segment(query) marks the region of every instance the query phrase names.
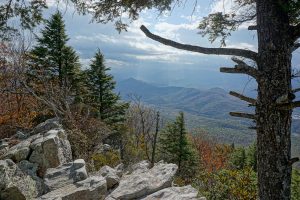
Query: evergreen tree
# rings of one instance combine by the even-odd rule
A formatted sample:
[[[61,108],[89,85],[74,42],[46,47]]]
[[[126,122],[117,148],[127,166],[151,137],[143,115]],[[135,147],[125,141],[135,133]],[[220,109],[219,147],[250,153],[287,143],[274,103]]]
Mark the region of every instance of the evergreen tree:
[[[160,143],[160,147],[161,157],[168,162],[177,163],[178,167],[179,174],[183,175],[190,175],[194,172],[196,164],[196,155],[191,145],[188,140],[186,131],[185,126],[184,116],[183,112],[180,112],[178,117],[176,118],[175,122],[168,124],[166,128],[162,131],[161,136],[159,141]]]
[[[236,148],[233,152],[230,157],[230,164],[232,168],[237,169],[243,169],[246,165],[246,152],[245,148],[241,147],[240,148]]]
[[[253,144],[248,147],[247,152],[246,161],[246,165],[252,167],[252,168],[256,173],[257,169],[257,145],[255,141]]]
[[[80,67],[79,58],[76,54],[75,50],[71,47],[66,44],[69,39],[67,35],[66,36],[65,26],[61,12],[57,12],[48,20],[47,20],[44,28],[41,32],[41,36],[37,38],[37,44],[31,52],[31,69],[29,72],[31,77],[39,80],[43,82],[48,81],[57,84],[61,88],[65,88],[65,90],[78,90],[79,83],[78,83],[80,75]]]
[[[97,117],[106,122],[110,124],[123,121],[126,109],[128,108],[128,104],[120,102],[120,96],[114,93],[115,83],[113,76],[107,73],[110,69],[109,67],[105,66],[104,61],[104,57],[98,48],[89,70],[86,71],[86,83],[88,94],[85,99],[85,102],[89,105],[94,108],[94,113]]]

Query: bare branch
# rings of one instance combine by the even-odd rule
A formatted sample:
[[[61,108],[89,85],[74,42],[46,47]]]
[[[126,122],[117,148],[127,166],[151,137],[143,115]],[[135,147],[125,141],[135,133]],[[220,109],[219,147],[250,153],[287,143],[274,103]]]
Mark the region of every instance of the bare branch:
[[[53,105],[55,104],[37,95],[25,82],[21,82],[21,83],[29,93],[31,93],[34,97],[45,105],[49,107],[50,109],[51,107],[54,113],[55,111],[56,115],[58,116],[57,114],[62,115],[64,114],[64,112],[58,109],[57,106]]]
[[[295,93],[300,92],[300,88],[295,88],[297,89],[293,89],[292,92]]]
[[[220,70],[220,72],[227,73],[231,73],[246,74],[250,76],[251,76],[257,80],[259,79],[259,75],[258,71],[254,68],[249,66],[241,66],[237,65],[233,68],[221,67]]]
[[[252,127],[248,127],[248,129],[255,130],[259,129],[255,126],[250,126]]]
[[[256,103],[256,100],[252,98],[248,97],[245,96],[236,92],[232,91],[230,91],[229,94],[240,99],[249,103],[253,105],[257,104]]]
[[[294,102],[281,104],[277,104],[277,107],[281,110],[291,110],[295,108],[300,107],[300,101],[296,101]]]
[[[229,114],[234,117],[238,117],[243,118],[252,119],[256,120],[257,117],[255,116],[257,115],[245,113],[235,112],[230,112]]]
[[[293,165],[294,163],[299,162],[299,158],[297,157],[293,157],[295,158],[291,158],[288,162],[289,165]]]
[[[175,48],[193,52],[196,52],[204,54],[224,55],[228,55],[239,56],[251,59],[255,61],[257,60],[257,53],[249,50],[238,49],[232,48],[208,48],[197,46],[185,44],[183,44],[167,39],[161,37],[152,33],[143,25],[139,28],[144,32],[145,35],[151,39],[168,46],[171,46]]]
[[[259,80],[260,76],[260,74],[258,70],[253,67],[252,67],[248,65],[243,61],[235,57],[233,57],[232,60],[238,64],[233,68],[221,67],[220,70],[220,72],[227,73],[233,73],[246,74],[256,79],[257,80]]]
[[[250,26],[249,25],[248,30],[257,30],[257,26],[256,25],[254,26]]]

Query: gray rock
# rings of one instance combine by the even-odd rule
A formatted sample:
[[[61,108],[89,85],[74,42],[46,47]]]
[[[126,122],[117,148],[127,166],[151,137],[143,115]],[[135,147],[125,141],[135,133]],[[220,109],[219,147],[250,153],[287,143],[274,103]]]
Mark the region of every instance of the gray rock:
[[[105,178],[100,176],[92,176],[82,181],[72,184],[67,185],[51,192],[44,195],[38,198],[38,200],[103,200],[105,197],[107,189],[106,182]]]
[[[23,172],[12,160],[8,159],[4,160],[0,160],[0,199],[17,199],[15,200],[24,199],[33,199],[38,196],[44,192],[39,190],[40,189],[38,185],[40,184],[29,175]]]
[[[9,145],[8,143],[3,141],[3,142],[0,143],[0,150],[1,150],[10,146]]]
[[[142,161],[131,166],[131,170],[130,171],[134,173],[145,171],[149,170],[150,166],[151,163],[147,160],[143,160],[145,161]]]
[[[108,166],[103,166],[99,171],[98,173],[102,176],[105,177],[105,178],[107,182],[107,187],[108,189],[112,188],[118,184],[120,180],[120,178],[117,174],[117,171],[114,169]]]
[[[169,200],[205,200],[205,198],[198,198],[198,191],[194,188],[192,186],[188,185],[189,186],[179,187],[174,187],[166,188],[157,192],[154,193],[144,198],[141,199],[143,200],[162,200],[160,199]]]
[[[72,165],[74,169],[78,169],[81,168],[86,166],[84,165],[86,165],[84,160],[82,159],[78,159],[74,161],[73,160],[73,165]]]
[[[105,151],[109,151],[113,148],[108,144],[103,144],[103,150]]]
[[[69,163],[60,166],[56,168],[51,168],[47,169],[45,176],[44,175],[45,184],[49,190],[50,191],[52,191],[70,184],[75,183],[79,181],[85,180],[88,177],[86,169],[84,160],[83,159],[79,159]]]
[[[15,135],[16,138],[22,140],[26,139],[30,136],[29,135],[24,133],[20,131],[17,131],[17,133]]]
[[[53,119],[49,119],[42,123],[36,126],[30,134],[33,135],[40,133],[43,133],[53,129],[61,129],[62,127],[62,125],[60,123],[58,118],[51,118]]]
[[[10,147],[7,147],[0,149],[0,159],[8,152],[9,148]]]
[[[114,199],[123,200],[140,198],[146,196],[163,189],[171,186],[173,178],[177,170],[177,165],[173,164],[169,164],[159,163],[152,168],[147,170],[143,168],[144,169],[139,168],[130,175],[123,175],[118,187],[106,198],[107,200]]]
[[[96,146],[94,150],[95,153],[97,153],[101,154],[109,152],[111,149],[112,151],[112,147],[108,144],[100,144]]]
[[[36,187],[38,188],[39,194],[39,195],[43,194],[48,191],[47,187],[44,183],[43,179],[37,176],[38,165],[34,163],[30,163],[30,162],[26,160],[21,160],[17,165],[22,171],[23,172],[31,177],[36,183]]]
[[[114,168],[115,169],[118,176],[121,177],[122,177],[123,173],[125,169],[125,167],[123,163],[121,163]]]
[[[63,129],[54,129],[42,134],[38,137],[31,143],[30,147],[33,151],[30,156],[29,161],[33,163],[37,163],[39,166],[39,176],[43,177],[45,172],[49,168],[54,168],[59,166],[72,160],[71,146]]]
[[[30,140],[25,140],[10,148],[8,150],[2,157],[2,159],[11,159],[15,162],[18,162],[22,160],[26,160],[28,157],[30,153]]]

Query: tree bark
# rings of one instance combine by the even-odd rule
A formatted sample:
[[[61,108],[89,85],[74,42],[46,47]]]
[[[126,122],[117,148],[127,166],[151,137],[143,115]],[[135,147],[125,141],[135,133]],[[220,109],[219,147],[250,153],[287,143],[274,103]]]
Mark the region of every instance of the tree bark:
[[[151,167],[153,167],[155,162],[156,147],[158,134],[159,130],[160,114],[158,111],[156,114],[156,123],[155,132],[153,140],[152,151],[151,163]]]
[[[258,81],[258,96],[256,109],[257,123],[257,137],[258,159],[258,174],[259,198],[263,200],[285,200],[290,199],[291,171],[292,167],[289,163],[291,156],[291,110],[283,110],[277,109],[276,102],[278,98],[291,92],[291,50],[293,46],[289,33],[289,18],[277,1],[263,0],[257,0],[257,19],[258,51],[258,59],[257,63],[258,69],[264,75]],[[286,103],[292,102],[288,99]]]

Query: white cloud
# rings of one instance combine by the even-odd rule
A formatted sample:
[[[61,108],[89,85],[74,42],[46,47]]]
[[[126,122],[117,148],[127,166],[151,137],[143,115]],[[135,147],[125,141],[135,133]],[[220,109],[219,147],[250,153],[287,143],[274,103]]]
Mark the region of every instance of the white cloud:
[[[219,1],[215,1],[212,5],[211,9],[211,13],[221,12],[223,13],[227,13],[231,12],[234,5],[233,0],[217,0]]]
[[[173,24],[165,22],[162,22],[155,24],[154,29],[155,29],[154,33],[156,33],[163,37],[167,37],[167,38],[175,40],[180,41],[180,34],[177,32],[180,30],[196,30],[198,25],[198,22],[189,23]]]
[[[108,67],[121,67],[126,65],[128,64],[124,62],[119,60],[111,59],[106,59],[105,62]]]
[[[179,63],[185,65],[191,65],[195,64],[193,62],[189,62],[183,61],[178,57],[175,56],[171,54],[167,54],[147,55],[143,55],[129,54],[125,54],[125,56],[132,57],[136,59],[146,61],[154,61],[162,63]]]
[[[78,35],[74,37],[74,41],[84,41],[82,40],[86,41],[90,41],[94,42],[99,41],[107,43],[117,43],[118,41],[118,39],[112,36],[109,36],[104,34],[98,33],[99,34],[88,36],[82,35]]]
[[[74,10],[73,6],[69,6],[62,0],[46,0],[46,3],[48,7],[52,8],[56,8],[62,11],[66,10],[67,8],[70,9]]]

